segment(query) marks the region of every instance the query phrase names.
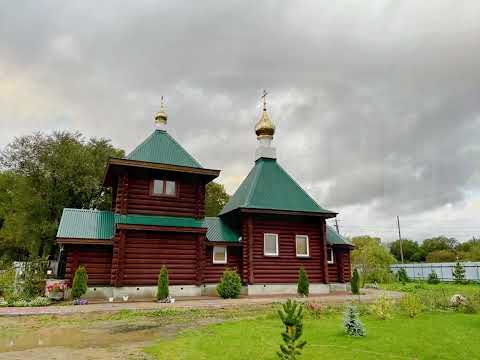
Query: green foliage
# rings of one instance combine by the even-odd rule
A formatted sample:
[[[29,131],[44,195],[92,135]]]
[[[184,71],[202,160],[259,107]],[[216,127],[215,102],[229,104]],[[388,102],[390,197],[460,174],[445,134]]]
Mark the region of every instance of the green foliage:
[[[20,296],[24,299],[28,300],[40,296],[44,294],[46,273],[48,265],[48,261],[46,259],[42,259],[38,258],[26,262],[22,273],[19,277],[18,282],[18,291]]]
[[[215,182],[211,182],[206,185],[205,202],[205,216],[210,216],[214,217],[217,216],[226,204],[229,201],[230,197],[227,193],[223,184],[220,184]]]
[[[383,293],[375,302],[372,306],[372,310],[374,314],[376,314],[377,317],[382,320],[391,319],[392,317],[393,312],[394,308],[394,302],[391,298],[387,297],[385,293]]]
[[[432,270],[430,273],[429,273],[427,282],[430,284],[438,284],[440,281],[436,272]]]
[[[453,250],[458,243],[458,241],[454,238],[449,238],[445,236],[439,236],[437,237],[432,238],[428,239],[425,239],[422,243],[421,247],[424,251],[427,255],[428,254],[434,251],[443,250]]]
[[[398,281],[404,284],[410,281],[410,280],[406,271],[404,268],[400,268],[397,273],[397,275]]]
[[[431,263],[442,262],[452,262],[456,260],[457,256],[457,254],[452,250],[437,250],[430,252],[426,257],[426,261]]]
[[[46,306],[50,305],[51,301],[50,299],[46,297],[39,296],[30,301],[28,306],[36,307],[41,306]]]
[[[457,261],[452,271],[452,275],[454,279],[454,282],[458,284],[467,282],[466,281],[465,276],[465,269],[462,264],[458,261]]]
[[[111,203],[110,192],[102,188],[102,179],[105,165],[108,157],[123,157],[123,151],[115,149],[108,140],[92,138],[87,142],[80,133],[56,132],[51,135],[39,133],[14,139],[0,154],[0,252],[13,259],[21,260],[28,256],[49,255],[52,251],[58,224],[64,207],[109,209]]]
[[[351,259],[353,267],[358,269],[362,280],[362,282],[384,282],[384,279],[388,279],[391,278],[389,267],[391,264],[395,262],[395,258],[381,245],[380,239],[368,236],[360,236],[358,237],[353,237],[352,242],[355,247],[351,254]]]
[[[425,256],[424,252],[420,247],[417,242],[407,239],[402,239],[402,247],[404,260],[407,262],[415,262],[424,260]],[[390,244],[390,251],[397,261],[401,260],[400,244],[400,240],[396,240]]]
[[[240,277],[237,271],[230,269],[226,269],[223,273],[220,282],[217,286],[216,290],[219,296],[225,299],[230,298],[238,298],[240,294],[242,285]]]
[[[297,290],[297,294],[301,296],[308,296],[309,294],[309,281],[308,276],[303,266],[301,266],[299,270],[298,283]]]
[[[16,274],[15,270],[12,265],[11,267],[5,269],[0,271],[0,297],[3,297],[7,303],[13,302],[15,299],[15,278]]]
[[[283,360],[296,360],[301,354],[302,349],[306,346],[306,341],[300,339],[303,332],[303,306],[295,301],[290,299],[282,305],[282,309],[278,310],[278,314],[285,328],[281,335],[282,335],[283,344],[280,345],[280,351],[277,352],[278,357]]]
[[[351,290],[352,294],[357,295],[361,294],[360,293],[360,277],[358,272],[356,268],[355,267],[351,280]]]
[[[424,311],[425,307],[421,300],[420,296],[414,293],[406,293],[402,298],[400,302],[400,305],[402,309],[409,317],[413,319],[414,318]]]
[[[157,300],[164,300],[168,298],[169,294],[169,277],[168,270],[165,265],[162,265],[161,269],[159,273],[157,287],[157,295],[156,293]]]
[[[359,316],[356,306],[350,305],[345,309],[343,324],[345,333],[349,336],[362,337],[366,336],[366,330],[363,325],[359,318]]]
[[[78,299],[86,293],[88,285],[88,275],[86,270],[84,266],[80,265],[77,269],[74,276],[71,293],[73,299]]]

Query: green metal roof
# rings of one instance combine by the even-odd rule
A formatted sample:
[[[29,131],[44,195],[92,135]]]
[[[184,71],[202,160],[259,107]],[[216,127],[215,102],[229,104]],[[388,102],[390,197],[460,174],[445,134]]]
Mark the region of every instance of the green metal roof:
[[[332,245],[352,245],[350,241],[342,236],[338,233],[331,227],[327,225],[327,243],[331,244]]]
[[[221,211],[220,216],[239,208],[262,209],[309,212],[330,213],[334,213],[319,206],[281,166],[277,163],[275,159],[260,158],[255,163],[255,165],[229,201]]]
[[[197,168],[203,168],[178,142],[165,131],[159,130],[155,130],[152,134],[133,150],[126,158],[129,160],[133,160],[182,166]]]
[[[102,239],[111,239],[114,234],[114,214],[109,211],[102,211],[78,209],[64,208],[57,233],[57,237],[62,238]]]
[[[239,242],[240,235],[219,218],[217,217],[206,217],[204,221],[204,227],[209,228],[206,235],[208,240],[213,242],[217,241],[218,242]]]
[[[198,220],[194,218],[186,217],[157,216],[153,215],[137,215],[133,214],[123,215],[115,214],[115,223],[134,225],[160,226],[175,227],[183,227],[200,228],[204,227],[204,223],[202,220]]]

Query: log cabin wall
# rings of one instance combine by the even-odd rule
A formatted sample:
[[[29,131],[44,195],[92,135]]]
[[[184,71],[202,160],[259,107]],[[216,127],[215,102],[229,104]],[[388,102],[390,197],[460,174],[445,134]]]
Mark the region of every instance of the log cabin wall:
[[[310,282],[326,282],[326,275],[324,269],[324,235],[321,218],[306,218],[295,216],[275,215],[277,216],[252,215],[252,264],[249,264],[248,257],[249,251],[248,247],[249,241],[248,219],[243,221],[242,230],[244,251],[244,261],[243,280],[247,277],[250,270],[246,269],[250,266],[253,276],[253,283],[296,283],[298,279],[298,272],[301,265],[303,265],[309,277]],[[279,256],[264,256],[264,233],[273,233],[278,234],[279,250]],[[296,257],[296,235],[309,235],[309,258]]]
[[[197,234],[141,231],[131,230],[126,231],[126,238],[123,258],[122,262],[123,266],[121,277],[118,281],[119,286],[156,285],[160,269],[162,265],[166,266],[169,272],[170,285],[193,285],[197,283],[197,268],[198,264],[197,253]]]
[[[351,277],[350,262],[350,249],[334,246],[333,245],[334,257],[334,263],[328,264],[328,276],[330,282],[338,282],[342,283],[349,282]]]
[[[139,214],[169,216],[179,216],[203,218],[205,213],[205,184],[202,178],[197,175],[168,172],[137,170],[129,170],[126,175],[120,175],[118,179],[118,185],[115,191],[116,196],[112,204],[117,213]],[[154,179],[160,179],[164,180],[175,181],[177,190],[176,196],[161,196],[152,194],[152,183]]]
[[[206,264],[204,272],[204,283],[218,283],[222,275],[226,268],[236,269],[239,274],[243,273],[242,272],[242,246],[231,246],[227,247],[227,264],[213,264],[213,246],[206,246],[206,255],[205,262]]]
[[[66,245],[66,266],[65,279],[71,283],[75,272],[79,265],[84,265],[88,275],[88,286],[103,285],[110,285],[112,255],[112,246],[108,245]]]

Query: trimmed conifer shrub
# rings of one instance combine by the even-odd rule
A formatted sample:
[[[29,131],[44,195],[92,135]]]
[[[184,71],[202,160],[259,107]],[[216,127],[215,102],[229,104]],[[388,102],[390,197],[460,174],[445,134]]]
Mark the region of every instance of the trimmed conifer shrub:
[[[350,282],[352,294],[357,295],[361,294],[360,293],[360,277],[357,269],[354,269],[352,277]]]
[[[402,283],[404,284],[410,281],[410,280],[405,269],[404,268],[400,268],[397,274],[398,280]]]
[[[461,263],[457,260],[457,261],[452,271],[452,275],[454,279],[454,282],[459,284],[464,283],[466,282],[465,277],[465,270]]]
[[[157,300],[164,300],[168,298],[169,296],[169,279],[168,270],[166,266],[164,265],[163,264],[159,273],[157,285]]]
[[[432,270],[428,276],[427,282],[430,284],[438,284],[440,281],[436,272]]]
[[[238,298],[240,294],[242,285],[240,277],[237,271],[227,268],[223,273],[220,282],[217,286],[216,290],[219,296],[225,299],[230,298]]]
[[[347,307],[347,308],[344,314],[344,329],[345,333],[349,336],[361,337],[366,336],[366,330],[364,327],[362,322],[360,321],[358,312],[355,306],[351,305]]]
[[[309,294],[309,281],[308,276],[303,266],[301,266],[299,270],[298,283],[297,290],[297,294],[301,296],[308,296]]]
[[[74,300],[78,299],[86,293],[88,286],[88,275],[86,270],[84,266],[80,265],[77,269],[75,273],[72,285],[71,295]]]
[[[296,360],[301,354],[302,350],[306,344],[306,340],[299,340],[303,332],[303,306],[290,298],[287,302],[282,305],[282,309],[278,310],[279,316],[285,328],[285,329],[281,334],[283,342],[280,346],[280,351],[277,352],[278,357],[283,360]]]

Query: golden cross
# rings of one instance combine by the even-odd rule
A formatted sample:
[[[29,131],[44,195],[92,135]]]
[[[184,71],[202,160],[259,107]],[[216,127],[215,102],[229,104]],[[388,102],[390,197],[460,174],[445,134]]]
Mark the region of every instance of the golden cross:
[[[268,94],[266,90],[263,90],[263,94],[261,98],[263,102],[263,110],[266,111],[266,98],[267,94]]]

